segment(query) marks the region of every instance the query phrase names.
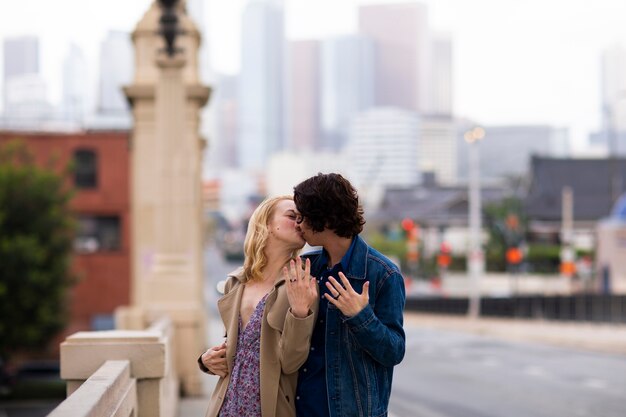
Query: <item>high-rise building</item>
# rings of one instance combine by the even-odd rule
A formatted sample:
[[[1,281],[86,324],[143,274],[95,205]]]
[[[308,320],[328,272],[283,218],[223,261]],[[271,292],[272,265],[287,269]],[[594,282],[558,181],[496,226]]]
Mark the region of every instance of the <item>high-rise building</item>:
[[[187,13],[192,19],[201,35],[201,42],[198,57],[200,78],[204,82],[213,82],[213,77],[210,50],[210,41],[207,23],[208,23],[208,14],[207,10],[210,10],[210,6],[211,2],[206,0],[187,0],[186,5]]]
[[[287,148],[293,151],[309,151],[318,147],[320,135],[319,123],[320,119],[320,43],[316,40],[289,41],[287,52],[287,70],[285,115],[287,124],[286,129],[286,138]]]
[[[606,147],[607,151],[611,154],[626,154],[626,48],[622,45],[617,44],[605,50],[602,55],[601,91],[601,95],[603,119],[603,134],[596,139],[600,138]]]
[[[40,127],[40,124],[52,118],[53,109],[48,100],[47,85],[41,74],[30,74],[16,75],[7,80],[5,86],[5,90],[6,106],[4,110],[4,126],[8,128],[31,129]]]
[[[205,150],[205,154],[203,174],[205,178],[217,178],[224,169],[236,167],[238,154],[237,150],[238,124],[238,80],[237,76],[216,75],[213,87],[214,91],[208,106],[210,110],[208,114],[209,118],[208,123],[211,127],[211,134],[207,137],[208,144]]]
[[[318,148],[336,151],[342,149],[347,139],[351,120],[356,114],[373,106],[374,102],[374,82],[373,78],[374,58],[373,44],[370,39],[361,35],[347,35],[324,40],[322,44],[321,73],[321,118],[322,140]]]
[[[420,137],[420,121],[417,115],[413,112],[395,108],[373,108],[361,113],[354,118],[351,125],[347,150],[348,159],[352,162],[356,184],[365,188],[374,187],[387,187],[391,186],[406,187],[416,185],[421,180],[419,161]]]
[[[457,147],[457,134],[455,122],[452,118],[444,116],[425,116],[421,118],[420,131],[420,144],[417,157],[418,158],[421,172],[434,174],[434,178],[437,183],[445,185],[450,185],[456,183],[457,179],[457,160],[458,156]]]
[[[125,96],[122,90],[122,87],[131,83],[134,70],[133,53],[133,48],[129,33],[120,31],[109,31],[106,38],[101,44],[100,57],[100,74],[99,93],[97,111],[100,115],[127,115],[129,111],[129,107]]]
[[[432,35],[431,46],[431,81],[429,84],[431,97],[430,98],[429,113],[437,115],[446,115],[448,116],[453,114],[453,107],[452,94],[453,90],[452,75],[452,41],[449,35],[440,33]]]
[[[39,43],[38,38],[31,36],[23,36],[25,37],[6,38],[3,43],[4,53],[3,70],[4,108],[6,111],[7,103],[7,85],[8,81],[15,77],[26,75],[39,74]]]
[[[88,86],[87,79],[87,71],[86,60],[82,50],[75,44],[71,44],[63,62],[62,83],[62,105],[61,103],[62,118],[67,121],[81,124],[84,118],[86,111],[86,94]]]
[[[375,70],[375,105],[380,106],[393,106],[421,113],[430,112],[429,105],[431,94],[429,89],[431,66],[430,37],[427,7],[421,3],[411,2],[412,3],[366,5],[360,7],[358,19],[359,31],[373,40],[376,49]]]
[[[278,0],[250,0],[243,13],[239,99],[240,110],[239,115],[239,163],[241,168],[258,170],[265,169],[270,155],[285,147],[283,130],[284,122],[283,112],[284,90],[284,61],[283,57],[284,35],[284,15],[282,2]]]
[[[31,127],[51,116],[52,109],[48,101],[47,92],[47,85],[40,72],[39,49],[39,39],[32,36],[25,36],[4,39],[3,92],[3,99],[4,125],[8,127]]]

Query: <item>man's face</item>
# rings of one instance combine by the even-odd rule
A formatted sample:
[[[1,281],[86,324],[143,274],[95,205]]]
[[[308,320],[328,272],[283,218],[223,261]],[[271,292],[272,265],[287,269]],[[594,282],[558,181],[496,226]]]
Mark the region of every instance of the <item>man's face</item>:
[[[311,246],[319,246],[320,244],[317,238],[318,233],[312,230],[305,218],[298,214],[296,221],[297,224],[296,229],[300,234],[305,241]]]

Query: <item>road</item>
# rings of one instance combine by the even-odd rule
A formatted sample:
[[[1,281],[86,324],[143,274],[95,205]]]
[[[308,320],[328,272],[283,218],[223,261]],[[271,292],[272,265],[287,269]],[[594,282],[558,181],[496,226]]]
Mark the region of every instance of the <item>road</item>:
[[[405,359],[395,370],[390,411],[396,417],[562,417],[586,416],[593,417],[622,417],[626,415],[626,356],[593,353],[521,342],[509,342],[457,332],[407,327],[407,349]]]

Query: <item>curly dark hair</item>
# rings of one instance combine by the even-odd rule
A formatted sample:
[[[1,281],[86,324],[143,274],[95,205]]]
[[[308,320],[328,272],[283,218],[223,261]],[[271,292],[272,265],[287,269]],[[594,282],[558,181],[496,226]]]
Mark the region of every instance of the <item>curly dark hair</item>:
[[[294,187],[294,201],[299,212],[313,231],[320,232],[327,228],[334,231],[339,237],[351,238],[361,232],[365,223],[363,215],[363,210],[359,202],[357,191],[348,180],[339,174],[333,173],[326,174],[318,173],[317,175],[309,178]]]

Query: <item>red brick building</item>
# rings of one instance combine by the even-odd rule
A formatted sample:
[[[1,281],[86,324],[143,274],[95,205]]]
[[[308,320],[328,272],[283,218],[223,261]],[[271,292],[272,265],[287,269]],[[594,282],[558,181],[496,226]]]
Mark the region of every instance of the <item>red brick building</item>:
[[[78,277],[78,283],[71,289],[71,317],[63,337],[76,331],[113,328],[112,316],[116,307],[130,304],[130,168],[129,131],[84,131],[75,133],[21,132],[0,132],[0,145],[16,138],[26,143],[38,164],[44,164],[52,158],[59,160],[57,166],[62,167],[73,161],[75,168],[71,177],[75,191],[71,206],[77,217],[78,228],[74,244],[75,254],[72,265]]]

